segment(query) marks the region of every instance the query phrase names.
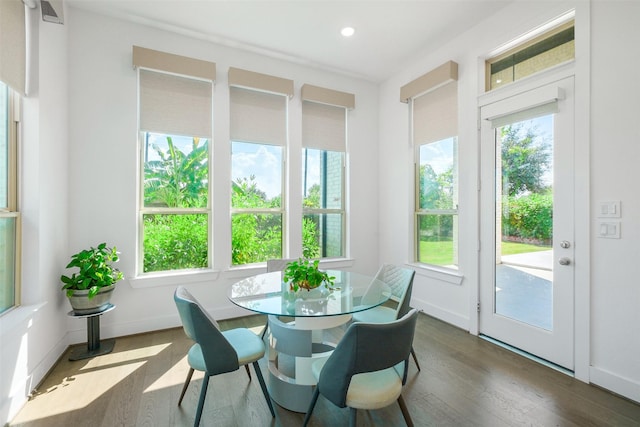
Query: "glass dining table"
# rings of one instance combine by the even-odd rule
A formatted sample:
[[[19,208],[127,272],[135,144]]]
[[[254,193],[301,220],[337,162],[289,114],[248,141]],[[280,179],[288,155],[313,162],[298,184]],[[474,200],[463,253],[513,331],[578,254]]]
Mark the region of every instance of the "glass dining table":
[[[228,291],[228,299],[237,306],[268,316],[268,382],[271,398],[282,407],[297,412],[306,412],[313,393],[313,387],[316,382],[310,367],[317,359],[329,357],[335,346],[335,334],[331,337],[325,332],[329,329],[336,328],[349,322],[353,313],[370,309],[388,301],[391,295],[389,287],[384,283],[370,276],[345,271],[327,270],[327,273],[335,278],[333,290],[322,286],[311,291],[304,289],[294,292],[289,289],[289,284],[283,281],[283,272],[271,272],[248,277],[233,284]]]

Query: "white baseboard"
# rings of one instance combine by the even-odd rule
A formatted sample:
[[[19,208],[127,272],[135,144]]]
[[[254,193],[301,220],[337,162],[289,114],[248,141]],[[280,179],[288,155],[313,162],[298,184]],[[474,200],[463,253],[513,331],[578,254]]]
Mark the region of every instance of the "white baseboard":
[[[636,402],[640,403],[640,383],[620,376],[606,370],[592,366],[590,368],[590,382],[613,392]]]
[[[119,323],[111,324],[104,322],[101,323],[100,334],[101,339],[125,336],[178,327],[182,325],[179,317],[176,312],[175,314],[131,321],[124,323]],[[208,310],[211,315],[217,320],[221,320],[251,315],[256,313],[240,308],[241,307],[233,306]],[[67,345],[79,344],[87,341],[87,337],[86,322],[77,322],[79,326],[67,333]]]
[[[470,327],[470,323],[468,318],[454,312],[448,311],[434,305],[430,304],[425,301],[420,299],[412,298],[411,301],[411,307],[419,309],[431,316],[464,330],[469,331]]]
[[[7,397],[6,399],[2,399],[2,405],[0,408],[0,424],[3,425],[17,415],[18,411],[22,408],[27,401],[29,396],[38,385],[39,385],[67,348],[66,340],[61,340],[52,348],[48,352],[30,372],[24,378],[24,385],[21,383],[19,388],[22,392]]]

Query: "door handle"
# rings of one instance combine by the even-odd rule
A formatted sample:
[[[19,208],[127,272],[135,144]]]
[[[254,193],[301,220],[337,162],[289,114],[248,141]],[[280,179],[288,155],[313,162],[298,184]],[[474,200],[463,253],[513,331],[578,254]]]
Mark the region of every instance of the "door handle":
[[[570,259],[566,257],[563,257],[559,259],[559,264],[564,266],[572,264]]]

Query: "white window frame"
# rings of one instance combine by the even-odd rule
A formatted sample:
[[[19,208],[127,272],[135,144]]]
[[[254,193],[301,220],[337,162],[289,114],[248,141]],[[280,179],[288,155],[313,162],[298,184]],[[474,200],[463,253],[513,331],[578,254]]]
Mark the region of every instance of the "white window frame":
[[[8,190],[6,207],[0,207],[0,219],[15,218],[15,241],[13,242],[14,250],[14,275],[13,291],[14,299],[13,304],[0,313],[0,315],[4,315],[20,305],[21,301],[21,234],[21,217],[18,204],[18,170],[19,158],[18,154],[19,146],[20,109],[21,105],[19,95],[7,85],[7,158],[7,188]]]

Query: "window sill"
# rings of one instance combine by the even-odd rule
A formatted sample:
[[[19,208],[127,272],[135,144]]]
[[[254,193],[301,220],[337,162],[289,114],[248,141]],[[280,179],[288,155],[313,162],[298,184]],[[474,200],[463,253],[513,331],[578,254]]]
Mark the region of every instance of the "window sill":
[[[171,272],[157,273],[153,273],[125,279],[135,289],[171,286],[185,285],[206,282],[210,283],[219,279],[242,279],[254,275],[266,272],[266,263],[236,266],[224,271],[204,270],[186,270]],[[320,266],[324,269],[336,269],[353,267],[353,259],[347,258],[321,259]]]
[[[432,266],[424,264],[412,263],[407,264],[412,267],[416,270],[416,274],[426,277],[444,282],[449,283],[456,285],[460,285],[465,277],[459,272],[454,270]]]
[[[163,273],[144,275],[126,279],[133,288],[147,288],[167,286],[174,286],[204,282],[211,282],[217,280],[220,274],[218,271],[208,270],[195,270],[193,271],[167,272]]]
[[[48,303],[44,302],[42,303],[24,306],[19,306],[9,310],[0,316],[0,335],[4,335],[8,331],[18,330],[19,326],[26,321],[31,318]],[[29,323],[27,326],[31,326]]]

